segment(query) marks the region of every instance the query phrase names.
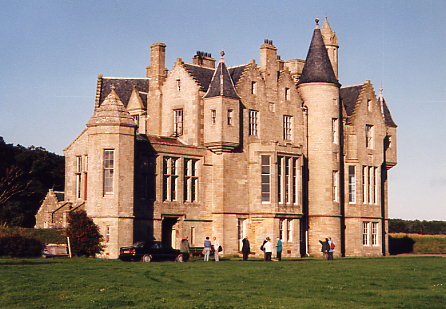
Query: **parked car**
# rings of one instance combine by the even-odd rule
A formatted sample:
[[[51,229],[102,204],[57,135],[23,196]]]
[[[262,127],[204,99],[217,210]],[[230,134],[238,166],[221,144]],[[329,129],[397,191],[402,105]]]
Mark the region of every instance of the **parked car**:
[[[137,243],[132,246],[128,247],[121,247],[120,252],[119,259],[126,261],[140,261],[144,262],[161,261],[169,260],[179,262],[186,262],[188,258],[188,254],[184,254],[177,250],[161,242],[157,241],[151,241],[149,242],[141,242]]]

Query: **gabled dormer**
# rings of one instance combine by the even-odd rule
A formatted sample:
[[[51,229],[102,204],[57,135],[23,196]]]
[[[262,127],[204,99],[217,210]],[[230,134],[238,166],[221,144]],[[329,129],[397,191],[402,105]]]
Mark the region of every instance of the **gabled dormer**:
[[[141,95],[148,95],[146,94],[141,94],[134,85],[127,105],[127,110],[133,118],[137,127],[137,133],[142,134],[146,134],[146,110],[142,100]]]

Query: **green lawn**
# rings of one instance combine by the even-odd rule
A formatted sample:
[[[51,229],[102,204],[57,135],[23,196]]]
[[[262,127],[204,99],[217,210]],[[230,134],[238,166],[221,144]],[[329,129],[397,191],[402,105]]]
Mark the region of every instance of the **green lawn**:
[[[276,262],[225,260],[218,263],[195,261],[184,263],[165,262],[156,263],[123,262],[115,260],[83,259],[0,259],[0,308],[207,308],[431,308],[446,308],[446,257],[388,257],[384,258],[354,258],[339,259],[332,262],[315,259]]]

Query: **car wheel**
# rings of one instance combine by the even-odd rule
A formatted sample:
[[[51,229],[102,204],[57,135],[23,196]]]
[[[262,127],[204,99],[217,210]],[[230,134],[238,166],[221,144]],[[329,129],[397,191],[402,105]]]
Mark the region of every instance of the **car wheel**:
[[[142,257],[141,261],[144,262],[151,262],[152,260],[152,256],[150,254],[146,254]]]
[[[184,262],[185,260],[185,258],[183,254],[179,254],[176,258],[175,261],[178,262]]]

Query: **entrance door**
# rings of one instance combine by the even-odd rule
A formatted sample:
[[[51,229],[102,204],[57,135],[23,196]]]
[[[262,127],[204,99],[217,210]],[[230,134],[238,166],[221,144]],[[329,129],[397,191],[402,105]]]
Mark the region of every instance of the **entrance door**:
[[[172,247],[175,248],[176,240],[176,232],[175,225],[178,221],[178,217],[165,217],[162,222],[162,241],[164,244]]]

